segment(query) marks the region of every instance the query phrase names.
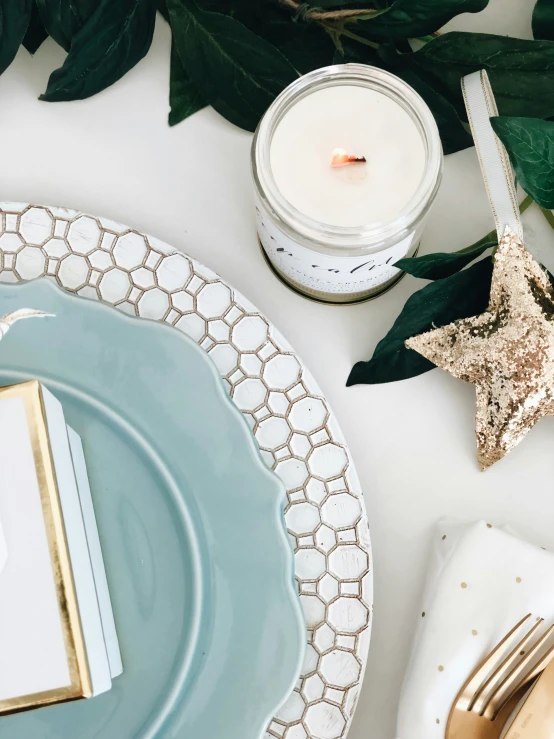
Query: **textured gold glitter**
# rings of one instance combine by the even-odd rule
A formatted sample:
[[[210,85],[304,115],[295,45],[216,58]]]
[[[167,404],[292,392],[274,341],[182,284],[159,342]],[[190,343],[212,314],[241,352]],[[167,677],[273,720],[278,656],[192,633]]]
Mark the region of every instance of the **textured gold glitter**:
[[[476,418],[477,455],[481,470],[489,467],[515,447],[542,416],[554,413],[554,294],[547,275],[533,258],[515,234],[507,227],[495,255],[489,305],[486,312],[476,317],[464,319],[409,339],[405,344],[454,376],[476,386],[477,413]]]
[[[521,583],[522,580],[521,577],[516,577],[516,581],[517,583]]]
[[[467,588],[467,583],[463,582],[462,581],[461,586],[463,589]]]
[[[440,672],[444,671],[444,668],[441,664],[440,666],[439,664],[438,669]]]
[[[472,635],[474,635],[474,636],[478,634],[478,631],[474,629],[472,631]]]

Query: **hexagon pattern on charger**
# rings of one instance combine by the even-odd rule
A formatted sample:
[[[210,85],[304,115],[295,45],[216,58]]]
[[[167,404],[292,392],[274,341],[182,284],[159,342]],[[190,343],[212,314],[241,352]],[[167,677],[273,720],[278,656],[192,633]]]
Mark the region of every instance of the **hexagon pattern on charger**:
[[[210,356],[218,368],[231,397],[244,414],[255,435],[265,462],[282,478],[288,491],[285,519],[295,554],[295,575],[307,625],[307,648],[301,676],[294,690],[268,726],[264,739],[345,739],[358,698],[368,653],[373,595],[371,550],[368,525],[360,484],[341,431],[315,381],[284,338],[252,304],[209,269],[162,242],[104,218],[96,218],[66,209],[15,203],[0,204],[0,281],[13,282],[47,276],[65,289],[91,299],[102,300],[128,313],[169,323],[195,340]]]

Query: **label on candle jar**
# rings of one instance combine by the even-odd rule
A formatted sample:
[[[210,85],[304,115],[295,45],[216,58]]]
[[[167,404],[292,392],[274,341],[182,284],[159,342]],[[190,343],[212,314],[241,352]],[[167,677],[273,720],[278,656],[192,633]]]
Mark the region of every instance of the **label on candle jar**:
[[[340,256],[321,254],[302,245],[290,238],[278,229],[266,213],[262,204],[258,201],[256,208],[257,228],[261,244],[269,259],[276,269],[286,278],[310,292],[326,294],[336,302],[348,302],[348,294],[357,297],[376,294],[392,283],[401,271],[393,266],[395,262],[413,252],[415,232],[393,246],[373,254],[361,256]],[[344,301],[337,297],[343,295]]]

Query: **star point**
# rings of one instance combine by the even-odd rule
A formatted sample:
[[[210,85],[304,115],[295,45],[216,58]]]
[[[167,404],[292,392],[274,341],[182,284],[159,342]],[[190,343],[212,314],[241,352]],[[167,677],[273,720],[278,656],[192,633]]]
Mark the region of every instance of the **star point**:
[[[454,376],[476,386],[476,423],[477,457],[481,470],[489,467],[514,448],[541,417],[554,413],[554,293],[547,274],[534,259],[514,232],[507,228],[495,253],[489,305],[486,311],[478,316],[457,321],[407,340],[405,344]]]

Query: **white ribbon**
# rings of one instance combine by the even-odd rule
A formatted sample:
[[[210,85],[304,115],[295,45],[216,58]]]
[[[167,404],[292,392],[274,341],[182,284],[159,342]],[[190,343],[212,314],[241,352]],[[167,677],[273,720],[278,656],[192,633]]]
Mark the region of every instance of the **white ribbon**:
[[[484,69],[462,78],[462,89],[469,120],[483,176],[494,217],[499,240],[503,235],[507,226],[523,241],[523,235],[513,173],[506,150],[492,129],[489,117],[497,116],[498,112],[487,73]]]

